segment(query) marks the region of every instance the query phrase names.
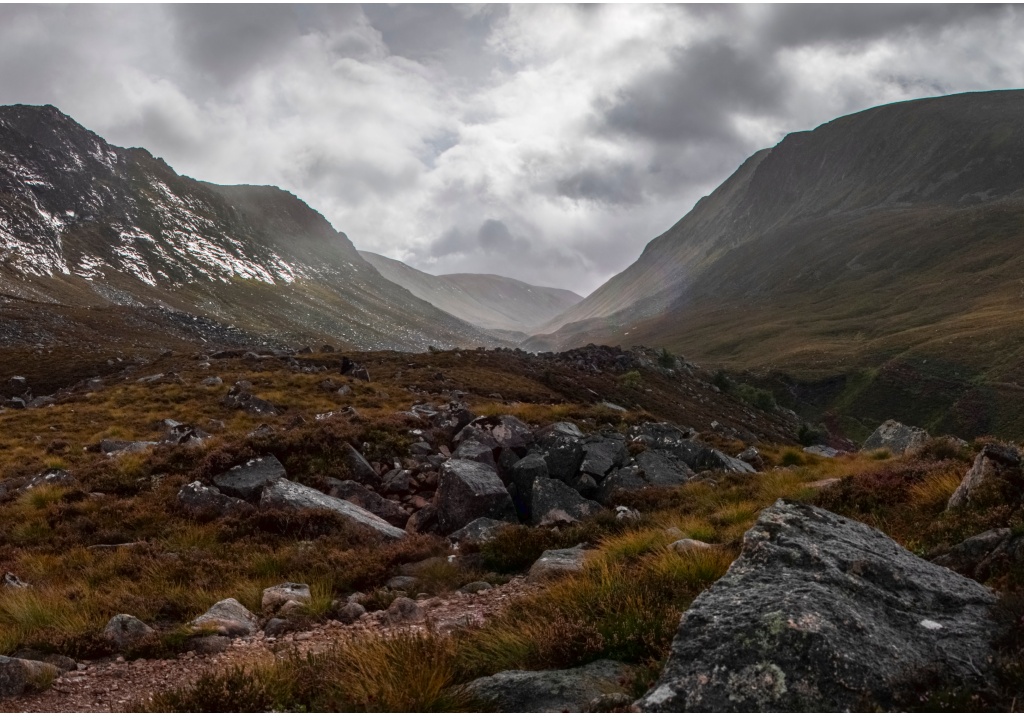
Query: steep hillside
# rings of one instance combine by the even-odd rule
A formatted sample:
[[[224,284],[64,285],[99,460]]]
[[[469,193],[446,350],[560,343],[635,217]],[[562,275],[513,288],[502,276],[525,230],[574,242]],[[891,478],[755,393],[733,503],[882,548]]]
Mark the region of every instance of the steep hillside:
[[[547,326],[548,335],[530,339],[530,347],[564,347],[593,342],[663,345],[695,358],[757,372],[784,372],[800,383],[811,380],[829,385],[812,402],[876,420],[886,416],[893,387],[913,421],[966,434],[990,431],[1024,432],[1016,379],[1023,367],[1017,350],[1024,338],[1018,318],[1024,304],[1021,288],[1024,261],[1019,252],[1024,235],[1024,91],[967,94],[887,105],[835,120],[810,132],[789,134],[777,147],[753,155],[735,174],[665,234],[651,242],[635,264]]]
[[[446,346],[493,344],[493,338],[416,298],[380,276],[357,252],[347,237],[295,196],[274,187],[222,187],[179,176],[164,162],[144,150],[113,147],[52,107],[9,106],[0,108],[0,293],[34,302],[44,315],[64,315],[63,307],[148,307],[210,318],[216,323],[292,342],[328,340],[350,347],[422,349],[431,344]]]
[[[372,252],[360,251],[361,256],[375,267],[385,278],[409,290],[412,294],[453,315],[482,328],[529,333],[582,300],[580,296],[568,290],[535,286],[502,276],[487,274],[449,274],[436,276],[425,273],[400,262]]]

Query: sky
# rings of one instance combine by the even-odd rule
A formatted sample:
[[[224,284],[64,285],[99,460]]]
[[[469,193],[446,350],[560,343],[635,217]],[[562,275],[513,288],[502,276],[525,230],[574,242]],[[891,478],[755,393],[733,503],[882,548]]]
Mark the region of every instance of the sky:
[[[967,91],[1024,87],[1024,7],[933,5],[582,5],[0,5],[0,103],[52,104],[116,145],[145,147],[183,174],[222,184],[273,184],[299,195],[359,247],[393,257],[429,273],[488,272],[586,294],[637,259],[645,244],[670,227],[755,151],[842,115],[889,102]]]

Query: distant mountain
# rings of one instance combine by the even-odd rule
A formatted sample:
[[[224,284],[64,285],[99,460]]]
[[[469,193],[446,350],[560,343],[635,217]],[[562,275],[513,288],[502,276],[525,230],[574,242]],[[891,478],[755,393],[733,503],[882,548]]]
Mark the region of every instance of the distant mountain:
[[[372,252],[360,251],[361,256],[375,267],[385,278],[409,290],[412,294],[453,315],[482,328],[527,333],[541,326],[582,300],[581,296],[567,290],[536,286],[502,276],[486,274],[448,274],[436,276],[415,269],[403,263]]]
[[[821,382],[835,402],[881,415],[898,397],[918,423],[976,434],[1001,427],[1024,428],[1024,414],[1019,401],[1001,403],[1003,396],[1018,398],[1024,333],[1024,125],[1024,90],[955,95],[886,105],[834,120],[812,131],[793,133],[773,148],[755,153],[727,180],[668,231],[650,243],[636,262],[580,303],[551,321],[526,345],[535,349],[562,348],[594,342],[665,346],[689,356],[739,369],[782,372]],[[985,399],[995,384],[1001,384],[1000,402]]]
[[[427,347],[495,345],[495,338],[421,300],[382,277],[325,218],[291,194],[274,187],[218,186],[177,175],[166,163],[140,148],[116,148],[51,106],[0,106],[0,292],[18,304],[19,314],[28,318],[32,311],[59,317],[63,308],[104,307],[159,308],[176,316],[208,318],[222,326],[299,343],[323,340],[354,348],[419,350]],[[0,317],[0,336],[17,338],[27,325],[4,327]],[[59,329],[51,317],[40,317],[40,322]],[[128,316],[121,311],[110,314],[111,320]]]

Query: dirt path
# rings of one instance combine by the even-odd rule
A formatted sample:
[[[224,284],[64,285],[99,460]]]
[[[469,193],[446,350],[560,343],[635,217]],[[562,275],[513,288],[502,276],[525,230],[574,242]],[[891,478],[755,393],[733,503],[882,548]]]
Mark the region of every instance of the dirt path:
[[[307,631],[288,634],[277,638],[265,638],[262,632],[253,637],[236,639],[226,651],[218,655],[200,656],[190,652],[170,660],[139,660],[128,662],[112,659],[88,663],[85,669],[67,673],[56,679],[50,689],[38,694],[0,699],[0,713],[23,712],[118,712],[144,701],[161,691],[186,686],[204,671],[270,659],[294,650],[315,653],[329,648],[339,638],[363,632],[387,632],[391,627],[384,622],[384,611],[368,614],[352,625],[331,621]],[[469,625],[478,625],[516,598],[527,593],[529,587],[522,578],[515,578],[507,584],[473,595],[453,594],[417,601],[426,614],[426,621],[404,627],[424,626],[429,623],[442,632]]]

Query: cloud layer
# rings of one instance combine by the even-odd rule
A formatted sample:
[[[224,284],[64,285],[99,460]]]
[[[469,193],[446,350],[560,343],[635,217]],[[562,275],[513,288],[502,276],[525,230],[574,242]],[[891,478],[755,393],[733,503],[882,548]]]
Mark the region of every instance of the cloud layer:
[[[322,212],[359,247],[395,257],[429,272],[490,272],[587,293],[634,260],[647,242],[675,222],[754,151],[838,116],[888,102],[947,93],[1024,86],[1024,11],[1002,6],[355,6],[351,5],[75,6],[0,6],[0,103],[54,104],[115,144],[144,146],[185,174],[215,182],[273,184],[291,190]]]

